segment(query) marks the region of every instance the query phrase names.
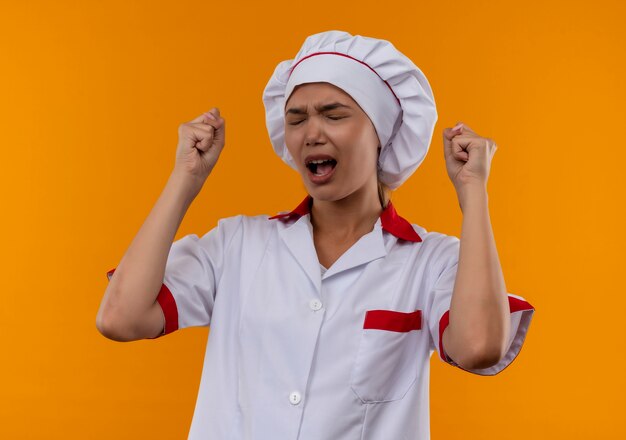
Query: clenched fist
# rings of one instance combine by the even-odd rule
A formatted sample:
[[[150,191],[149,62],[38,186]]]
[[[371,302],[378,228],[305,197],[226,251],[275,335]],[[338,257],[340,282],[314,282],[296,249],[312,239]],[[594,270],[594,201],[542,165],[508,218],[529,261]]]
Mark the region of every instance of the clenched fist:
[[[196,181],[203,183],[212,171],[225,144],[225,120],[220,117],[219,108],[214,108],[209,111],[186,123],[181,124],[178,131],[179,139],[176,154],[175,170],[191,177]]]
[[[497,147],[496,143],[491,139],[480,136],[465,124],[460,123],[453,128],[446,128],[443,132],[444,154],[448,174],[457,192],[469,185],[486,187],[492,159]]]

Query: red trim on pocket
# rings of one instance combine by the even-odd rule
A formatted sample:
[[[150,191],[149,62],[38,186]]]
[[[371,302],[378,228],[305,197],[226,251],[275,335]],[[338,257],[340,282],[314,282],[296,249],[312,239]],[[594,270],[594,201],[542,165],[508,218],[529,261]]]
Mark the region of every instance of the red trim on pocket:
[[[163,283],[156,299],[164,313],[165,321],[165,325],[164,332],[160,335],[154,338],[146,338],[149,339],[155,339],[159,337],[173,332],[177,330],[179,325],[178,320],[178,312],[175,300],[169,288]],[[114,268],[106,273],[109,281],[116,269]]]
[[[449,324],[449,310],[442,315],[439,324],[439,352],[440,356],[447,362],[451,362],[445,353],[443,346],[443,335],[444,331]],[[524,300],[519,299],[508,295],[510,313],[521,311],[534,310],[534,308],[531,304]]]
[[[389,310],[370,310],[366,312],[363,328],[366,329],[370,329],[385,330],[397,332],[407,332],[421,329],[422,319],[422,313],[420,309],[413,312],[401,312]]]

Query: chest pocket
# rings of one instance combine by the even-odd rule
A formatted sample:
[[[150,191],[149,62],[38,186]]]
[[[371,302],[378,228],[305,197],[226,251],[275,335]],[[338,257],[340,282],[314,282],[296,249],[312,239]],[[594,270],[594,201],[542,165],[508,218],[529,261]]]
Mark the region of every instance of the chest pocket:
[[[422,313],[420,309],[413,312],[403,312],[391,310],[370,310],[365,313],[358,350],[351,374],[350,385],[355,394],[365,403],[390,401],[402,399],[416,380],[419,364],[419,354],[418,349],[422,332]]]

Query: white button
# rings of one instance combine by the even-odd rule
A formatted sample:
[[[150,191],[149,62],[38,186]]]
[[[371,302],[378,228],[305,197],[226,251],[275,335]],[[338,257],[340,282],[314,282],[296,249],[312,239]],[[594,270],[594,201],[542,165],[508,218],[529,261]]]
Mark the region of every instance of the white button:
[[[300,403],[301,399],[301,395],[299,392],[295,391],[291,393],[290,392],[289,399],[291,404],[296,405]]]
[[[316,299],[312,299],[309,304],[311,310],[316,311],[320,310],[322,308],[322,304],[320,300]]]

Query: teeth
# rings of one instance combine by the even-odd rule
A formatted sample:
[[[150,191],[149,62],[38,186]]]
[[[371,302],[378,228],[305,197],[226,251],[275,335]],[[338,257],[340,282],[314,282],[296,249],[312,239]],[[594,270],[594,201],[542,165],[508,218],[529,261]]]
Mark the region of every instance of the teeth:
[[[331,159],[326,159],[324,160],[317,160],[309,161],[308,164],[320,164],[325,162],[329,162],[333,160]]]

